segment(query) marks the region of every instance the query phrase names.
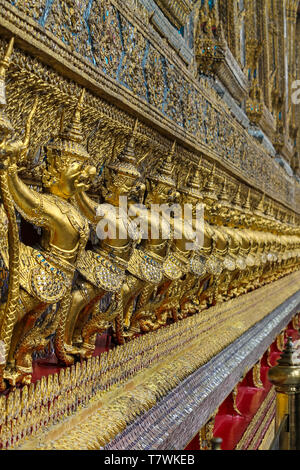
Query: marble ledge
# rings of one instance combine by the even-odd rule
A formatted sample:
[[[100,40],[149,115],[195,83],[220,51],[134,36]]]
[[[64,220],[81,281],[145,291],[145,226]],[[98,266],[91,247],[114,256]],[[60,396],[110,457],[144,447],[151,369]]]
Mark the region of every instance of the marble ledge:
[[[193,50],[189,48],[184,38],[180,35],[178,31],[169,21],[157,5],[154,0],[140,0],[140,2],[148,11],[152,16],[152,22],[163,37],[167,39],[170,45],[174,47],[186,64],[190,64],[193,59]]]

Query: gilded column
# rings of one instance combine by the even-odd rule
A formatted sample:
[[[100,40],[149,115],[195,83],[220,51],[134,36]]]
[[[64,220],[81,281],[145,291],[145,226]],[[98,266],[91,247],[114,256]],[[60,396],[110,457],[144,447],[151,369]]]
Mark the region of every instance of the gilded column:
[[[260,80],[260,84],[263,90],[264,102],[266,106],[270,111],[272,110],[271,101],[271,96],[270,77],[272,72],[271,67],[271,63],[269,43],[269,24],[268,7],[268,3],[264,0],[257,0],[257,5],[258,19],[260,24],[261,36],[261,41],[263,45],[262,56],[261,55],[260,66],[261,73]]]
[[[288,81],[288,114],[289,134],[294,144],[297,136],[296,120],[295,111],[295,106],[292,102],[292,85],[296,78],[296,30],[297,14],[298,0],[289,0],[287,4],[286,12],[287,18],[287,29],[288,51],[288,73],[287,77]]]
[[[246,111],[249,118],[253,123],[258,123],[261,118],[263,110],[262,99],[262,91],[259,82],[259,78],[258,61],[262,51],[262,44],[259,35],[259,27],[257,15],[258,4],[258,0],[246,0],[246,65],[248,73],[249,87],[250,87],[249,98],[246,103]]]
[[[238,9],[238,5],[236,0],[219,0],[218,3],[219,14],[221,19],[227,42],[229,48],[236,59],[239,60],[240,56],[239,45],[239,31],[237,27]]]
[[[295,28],[296,29],[295,40],[296,57],[295,64],[295,73],[296,81],[300,83],[300,17],[299,15]],[[300,152],[299,150],[294,153],[293,169],[296,174],[300,177]],[[300,104],[295,104],[295,125],[299,130],[300,124]],[[300,99],[300,94],[296,91],[300,89],[300,86],[296,85],[296,89],[293,90],[294,96],[295,101]],[[296,140],[296,148],[300,150],[300,133],[298,129]]]
[[[286,101],[287,97],[286,76],[286,55],[285,51],[286,43],[286,26],[285,3],[280,0],[275,0],[271,2],[271,8],[274,8],[274,33],[276,36],[276,42],[275,47],[277,52],[276,57],[276,73],[275,88],[273,94],[273,106],[277,124],[276,135],[273,142],[274,146],[278,153],[281,153],[285,143],[284,137],[286,133]]]
[[[278,18],[276,4],[276,0],[267,0],[268,26],[268,48],[270,60],[270,72],[268,78],[270,89],[270,97],[271,101],[270,106],[270,110],[273,115],[277,120],[277,103],[279,99],[279,88],[278,65],[278,33],[279,35],[278,26]]]

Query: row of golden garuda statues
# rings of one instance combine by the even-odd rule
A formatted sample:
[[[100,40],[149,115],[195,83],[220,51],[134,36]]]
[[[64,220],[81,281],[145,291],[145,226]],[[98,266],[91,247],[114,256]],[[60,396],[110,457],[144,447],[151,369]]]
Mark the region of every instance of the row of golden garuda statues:
[[[43,174],[43,192],[39,192],[26,185],[18,175],[19,165],[29,147],[31,121],[37,105],[36,101],[29,115],[22,140],[15,137],[14,128],[6,113],[5,77],[13,47],[12,39],[0,64],[0,180],[2,201],[0,211],[0,251],[3,262],[9,273],[8,295],[0,305],[0,390],[21,383],[29,383],[31,379],[33,353],[44,350],[49,341],[53,341],[56,356],[62,364],[70,365],[78,358],[90,357],[94,352],[97,335],[112,327],[116,342],[121,344],[139,334],[150,331],[219,303],[247,292],[297,269],[300,245],[299,230],[292,224],[277,220],[270,210],[266,214],[264,196],[256,209],[251,209],[251,191],[243,204],[239,187],[233,200],[229,198],[225,180],[221,192],[217,195],[214,183],[214,166],[204,186],[200,191],[201,171],[199,165],[181,187],[177,187],[173,172],[174,145],[165,159],[145,176],[141,174],[135,155],[135,142],[138,135],[137,122],[122,154],[106,165],[101,191],[101,204],[97,203],[87,191],[96,174],[91,157],[83,145],[81,114],[84,92],[80,97],[71,120],[45,148],[46,165]],[[185,228],[182,237],[163,237],[164,217],[154,217],[149,209],[152,204],[172,204],[175,200],[191,206],[195,212],[200,201],[204,206],[203,244],[194,250],[187,249],[187,242],[195,240],[193,223]],[[43,229],[39,245],[27,246],[20,240],[16,215],[16,209],[26,221]],[[148,238],[142,237],[138,227],[119,206],[121,198],[127,196],[128,206],[143,202],[139,214],[148,230]],[[87,247],[91,228],[95,230],[99,222],[110,227],[113,219],[114,223],[113,231]],[[180,218],[170,217],[174,234],[182,222]],[[114,207],[120,209],[113,214]]]

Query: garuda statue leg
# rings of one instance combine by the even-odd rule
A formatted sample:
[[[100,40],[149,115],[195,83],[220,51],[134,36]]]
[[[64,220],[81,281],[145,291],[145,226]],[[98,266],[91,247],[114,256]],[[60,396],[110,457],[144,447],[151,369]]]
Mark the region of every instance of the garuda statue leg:
[[[19,305],[17,310],[16,321],[13,327],[12,336],[4,373],[4,377],[13,387],[21,377],[23,382],[30,381],[32,372],[32,354],[38,343],[40,348],[42,348],[46,346],[47,341],[41,341],[41,336],[37,334],[34,327],[37,321],[45,310],[48,305],[33,297],[20,287],[19,300]],[[29,342],[27,336],[30,331],[32,331],[31,339]]]
[[[81,347],[84,341],[82,337],[82,331],[95,305],[107,292],[102,289],[100,289],[87,281],[78,282],[77,284],[72,292],[72,296],[69,314],[68,315],[65,328],[65,333],[64,337],[65,347],[68,353],[76,355],[79,354],[85,354]]]

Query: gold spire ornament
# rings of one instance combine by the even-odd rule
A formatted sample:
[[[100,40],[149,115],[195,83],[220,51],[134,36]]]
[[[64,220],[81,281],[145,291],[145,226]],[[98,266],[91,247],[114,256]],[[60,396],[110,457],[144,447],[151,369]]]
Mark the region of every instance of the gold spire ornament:
[[[136,119],[134,129],[124,150],[117,158],[116,160],[108,164],[107,167],[115,171],[119,174],[136,179],[142,176],[137,168],[137,159],[135,153],[135,140],[137,136],[138,123],[138,119]]]
[[[197,166],[196,167],[195,171],[192,174],[189,179],[188,182],[189,187],[197,191],[200,190],[201,174],[201,168],[202,156]]]
[[[251,211],[251,189],[249,188],[247,196],[247,198],[243,207],[246,211]]]
[[[201,169],[202,157],[201,157],[194,171],[191,171],[191,174],[188,174],[185,180],[185,183],[179,191],[185,194],[197,198],[198,202],[199,201],[203,198],[202,193],[200,189],[201,183]]]
[[[237,191],[233,199],[232,203],[233,205],[238,207],[239,209],[241,206],[241,184],[239,184]]]
[[[229,205],[229,198],[227,188],[227,179],[225,176],[223,184],[222,189],[219,195],[219,200],[222,205]]]
[[[150,174],[149,178],[154,181],[158,183],[163,183],[167,185],[172,187],[176,187],[176,184],[174,179],[173,178],[173,174],[174,166],[173,159],[175,154],[176,146],[176,141],[174,141],[171,150],[166,159],[164,159],[158,169],[153,172],[155,173]]]
[[[73,116],[65,130],[63,130],[63,121],[64,113],[63,111],[62,116],[59,135],[46,145],[47,155],[47,159],[59,158],[63,154],[65,161],[70,155],[74,160],[74,155],[80,161],[90,161],[91,157],[85,148],[82,144],[83,140],[83,135],[81,120],[81,112],[83,108],[83,104],[85,93],[85,89],[83,89],[76,105]]]
[[[274,218],[273,202],[274,201],[270,200],[268,207],[266,211],[266,213],[270,218]]]
[[[7,49],[3,58],[0,63],[0,131],[7,133],[13,133],[14,129],[8,117],[5,112],[6,102],[6,92],[5,88],[6,88],[5,84],[6,72],[9,66],[12,53],[13,52],[14,38],[11,38]]]
[[[257,207],[256,212],[258,212],[260,214],[264,214],[265,210],[265,193],[263,193],[262,197]]]
[[[212,202],[212,201],[216,201],[218,198],[216,193],[215,176],[215,172],[216,166],[215,162],[212,166],[212,167],[211,171],[207,179],[206,183],[204,187],[203,192],[205,199]]]

